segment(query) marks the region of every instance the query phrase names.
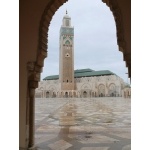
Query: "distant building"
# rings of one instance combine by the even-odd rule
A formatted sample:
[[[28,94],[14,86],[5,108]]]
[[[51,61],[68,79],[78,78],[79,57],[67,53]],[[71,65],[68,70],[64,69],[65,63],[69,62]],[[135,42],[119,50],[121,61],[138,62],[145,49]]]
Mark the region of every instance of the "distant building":
[[[74,29],[71,25],[71,20],[66,11],[66,14],[63,18],[62,25],[60,29],[60,40],[59,45],[60,49],[59,54],[60,52],[59,63],[59,75],[57,75],[49,76],[43,79],[43,81],[39,82],[39,86],[36,90],[36,97],[44,98],[55,97],[94,97],[115,96],[121,96],[126,95],[124,89],[124,92],[122,92],[126,84],[124,82],[121,78],[112,72],[108,70],[95,71],[88,68],[89,69],[85,69],[75,70],[74,72]]]
[[[131,98],[131,88],[129,84],[126,84],[123,89],[122,92],[122,96],[125,98]]]

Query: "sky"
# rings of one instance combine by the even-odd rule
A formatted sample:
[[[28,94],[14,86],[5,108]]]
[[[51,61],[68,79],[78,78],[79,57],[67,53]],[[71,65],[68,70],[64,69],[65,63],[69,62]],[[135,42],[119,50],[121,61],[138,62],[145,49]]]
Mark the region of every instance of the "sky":
[[[48,57],[44,60],[44,64],[43,71],[41,75],[41,80],[47,76],[51,75],[55,75],[59,74],[59,34],[60,28],[62,24],[62,20],[67,10],[68,14],[71,18],[71,24],[74,28],[74,69],[82,69],[89,68],[96,71],[103,70],[109,70],[121,77],[124,81],[129,83],[129,79],[127,74],[128,70],[125,65],[125,61],[123,61],[123,53],[119,51],[117,43],[116,31],[116,27],[113,15],[109,8],[106,4],[101,1],[97,0],[90,1],[84,0],[70,0],[59,8],[53,17],[50,23],[48,35]]]

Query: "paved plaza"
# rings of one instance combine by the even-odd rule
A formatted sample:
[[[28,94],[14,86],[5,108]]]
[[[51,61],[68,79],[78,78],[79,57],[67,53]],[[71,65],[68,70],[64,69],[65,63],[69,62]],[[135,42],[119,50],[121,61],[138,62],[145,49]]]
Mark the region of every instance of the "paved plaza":
[[[57,98],[35,99],[35,141],[37,150],[131,150],[131,99],[127,99],[119,97],[106,97],[102,98]]]

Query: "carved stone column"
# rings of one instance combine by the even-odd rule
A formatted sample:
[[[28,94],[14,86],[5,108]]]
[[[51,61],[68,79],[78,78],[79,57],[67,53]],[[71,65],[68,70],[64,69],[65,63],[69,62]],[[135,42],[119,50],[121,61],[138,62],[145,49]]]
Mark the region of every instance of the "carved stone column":
[[[40,73],[36,72],[35,71],[35,62],[29,62],[27,63],[28,75],[28,97],[29,95],[28,101],[28,105],[29,111],[28,109],[29,113],[28,117],[29,131],[29,135],[28,150],[35,150],[34,135],[34,128],[35,124],[34,126],[35,114],[35,90],[38,86],[38,82],[40,79]]]
[[[108,92],[109,88],[108,83],[106,80],[105,87],[105,96],[108,96]]]
[[[34,122],[35,116],[34,118],[35,115],[35,111],[34,113],[35,109],[35,98],[34,97],[35,93],[35,89],[34,88],[30,88],[29,92],[30,98],[29,107],[30,105],[29,110],[29,149],[34,149]]]

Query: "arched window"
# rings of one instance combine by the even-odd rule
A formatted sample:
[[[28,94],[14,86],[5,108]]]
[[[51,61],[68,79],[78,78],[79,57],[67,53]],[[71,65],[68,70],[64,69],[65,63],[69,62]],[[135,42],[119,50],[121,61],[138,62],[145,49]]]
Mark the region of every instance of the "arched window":
[[[65,97],[68,97],[68,92],[65,92]]]
[[[68,39],[65,43],[66,45],[70,45],[70,43]]]

